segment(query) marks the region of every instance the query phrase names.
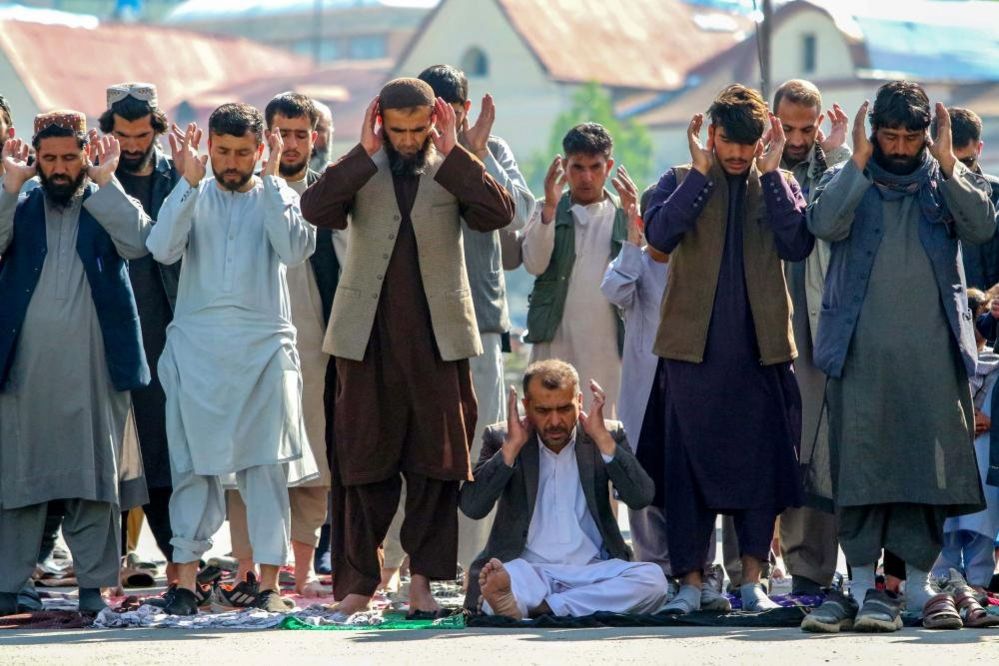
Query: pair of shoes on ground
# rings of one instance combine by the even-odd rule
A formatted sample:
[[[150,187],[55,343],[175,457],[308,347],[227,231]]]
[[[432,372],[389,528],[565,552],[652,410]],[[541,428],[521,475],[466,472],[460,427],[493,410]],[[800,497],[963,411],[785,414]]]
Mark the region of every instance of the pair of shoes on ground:
[[[999,626],[999,616],[989,614],[979,599],[975,591],[967,582],[960,572],[952,568],[946,577],[938,582],[942,593],[931,598],[924,607],[923,627],[940,629],[985,628]]]
[[[803,631],[815,633],[838,633],[845,630],[851,630],[864,633],[885,633],[897,631],[902,628],[902,598],[897,594],[884,590],[871,589],[867,593],[861,608],[853,597],[838,590],[829,590],[823,603],[804,618],[800,626]]]

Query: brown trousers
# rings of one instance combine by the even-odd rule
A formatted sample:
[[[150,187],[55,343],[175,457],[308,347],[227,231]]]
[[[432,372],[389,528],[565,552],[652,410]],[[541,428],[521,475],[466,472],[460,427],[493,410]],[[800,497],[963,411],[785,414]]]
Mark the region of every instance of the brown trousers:
[[[332,557],[335,598],[342,599],[348,594],[373,595],[380,583],[383,554],[382,545],[399,504],[404,476],[406,484],[405,515],[400,534],[401,545],[410,558],[410,572],[435,580],[453,579],[456,575],[458,528],[457,510],[460,482],[433,479],[411,472],[404,472],[379,482],[344,487],[334,467],[332,490]]]

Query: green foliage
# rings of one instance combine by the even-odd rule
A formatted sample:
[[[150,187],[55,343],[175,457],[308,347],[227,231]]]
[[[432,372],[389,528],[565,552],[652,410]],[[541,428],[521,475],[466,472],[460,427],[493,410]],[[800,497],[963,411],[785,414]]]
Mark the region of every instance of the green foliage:
[[[615,116],[611,97],[605,89],[594,81],[579,88],[574,94],[572,108],[558,116],[552,128],[547,149],[542,153],[535,153],[522,166],[524,174],[532,191],[541,196],[543,192],[543,181],[548,168],[555,155],[562,154],[562,139],[571,127],[584,122],[595,122],[604,126],[614,140],[614,157],[617,164],[625,166],[633,179],[640,188],[653,177],[653,144],[646,128],[632,121],[619,119]]]

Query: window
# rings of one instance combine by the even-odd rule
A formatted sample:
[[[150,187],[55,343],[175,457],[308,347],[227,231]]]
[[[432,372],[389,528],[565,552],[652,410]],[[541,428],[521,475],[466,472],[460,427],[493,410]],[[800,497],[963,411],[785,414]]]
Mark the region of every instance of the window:
[[[348,44],[349,58],[361,60],[364,59],[377,59],[387,57],[387,47],[385,35],[372,35],[368,36],[351,37]]]
[[[817,40],[815,34],[810,33],[803,35],[802,41],[802,72],[805,74],[811,74],[816,71],[817,55]]]
[[[485,77],[489,75],[489,62],[488,58],[483,50],[477,47],[472,47],[462,56],[460,67],[469,77]]]

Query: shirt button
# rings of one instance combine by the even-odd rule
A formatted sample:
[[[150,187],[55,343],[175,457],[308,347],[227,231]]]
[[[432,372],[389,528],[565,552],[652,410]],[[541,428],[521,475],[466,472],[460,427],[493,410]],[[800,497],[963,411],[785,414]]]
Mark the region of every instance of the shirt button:
[[[388,239],[391,240],[395,239],[395,234],[391,233],[388,235]]]
[[[382,280],[383,279],[383,275],[379,274],[378,273],[377,278],[378,280]]]
[[[389,259],[389,255],[386,253],[387,254],[383,254],[383,259]]]
[[[399,215],[394,215],[393,218],[394,221],[400,221],[400,219],[401,219]]]

